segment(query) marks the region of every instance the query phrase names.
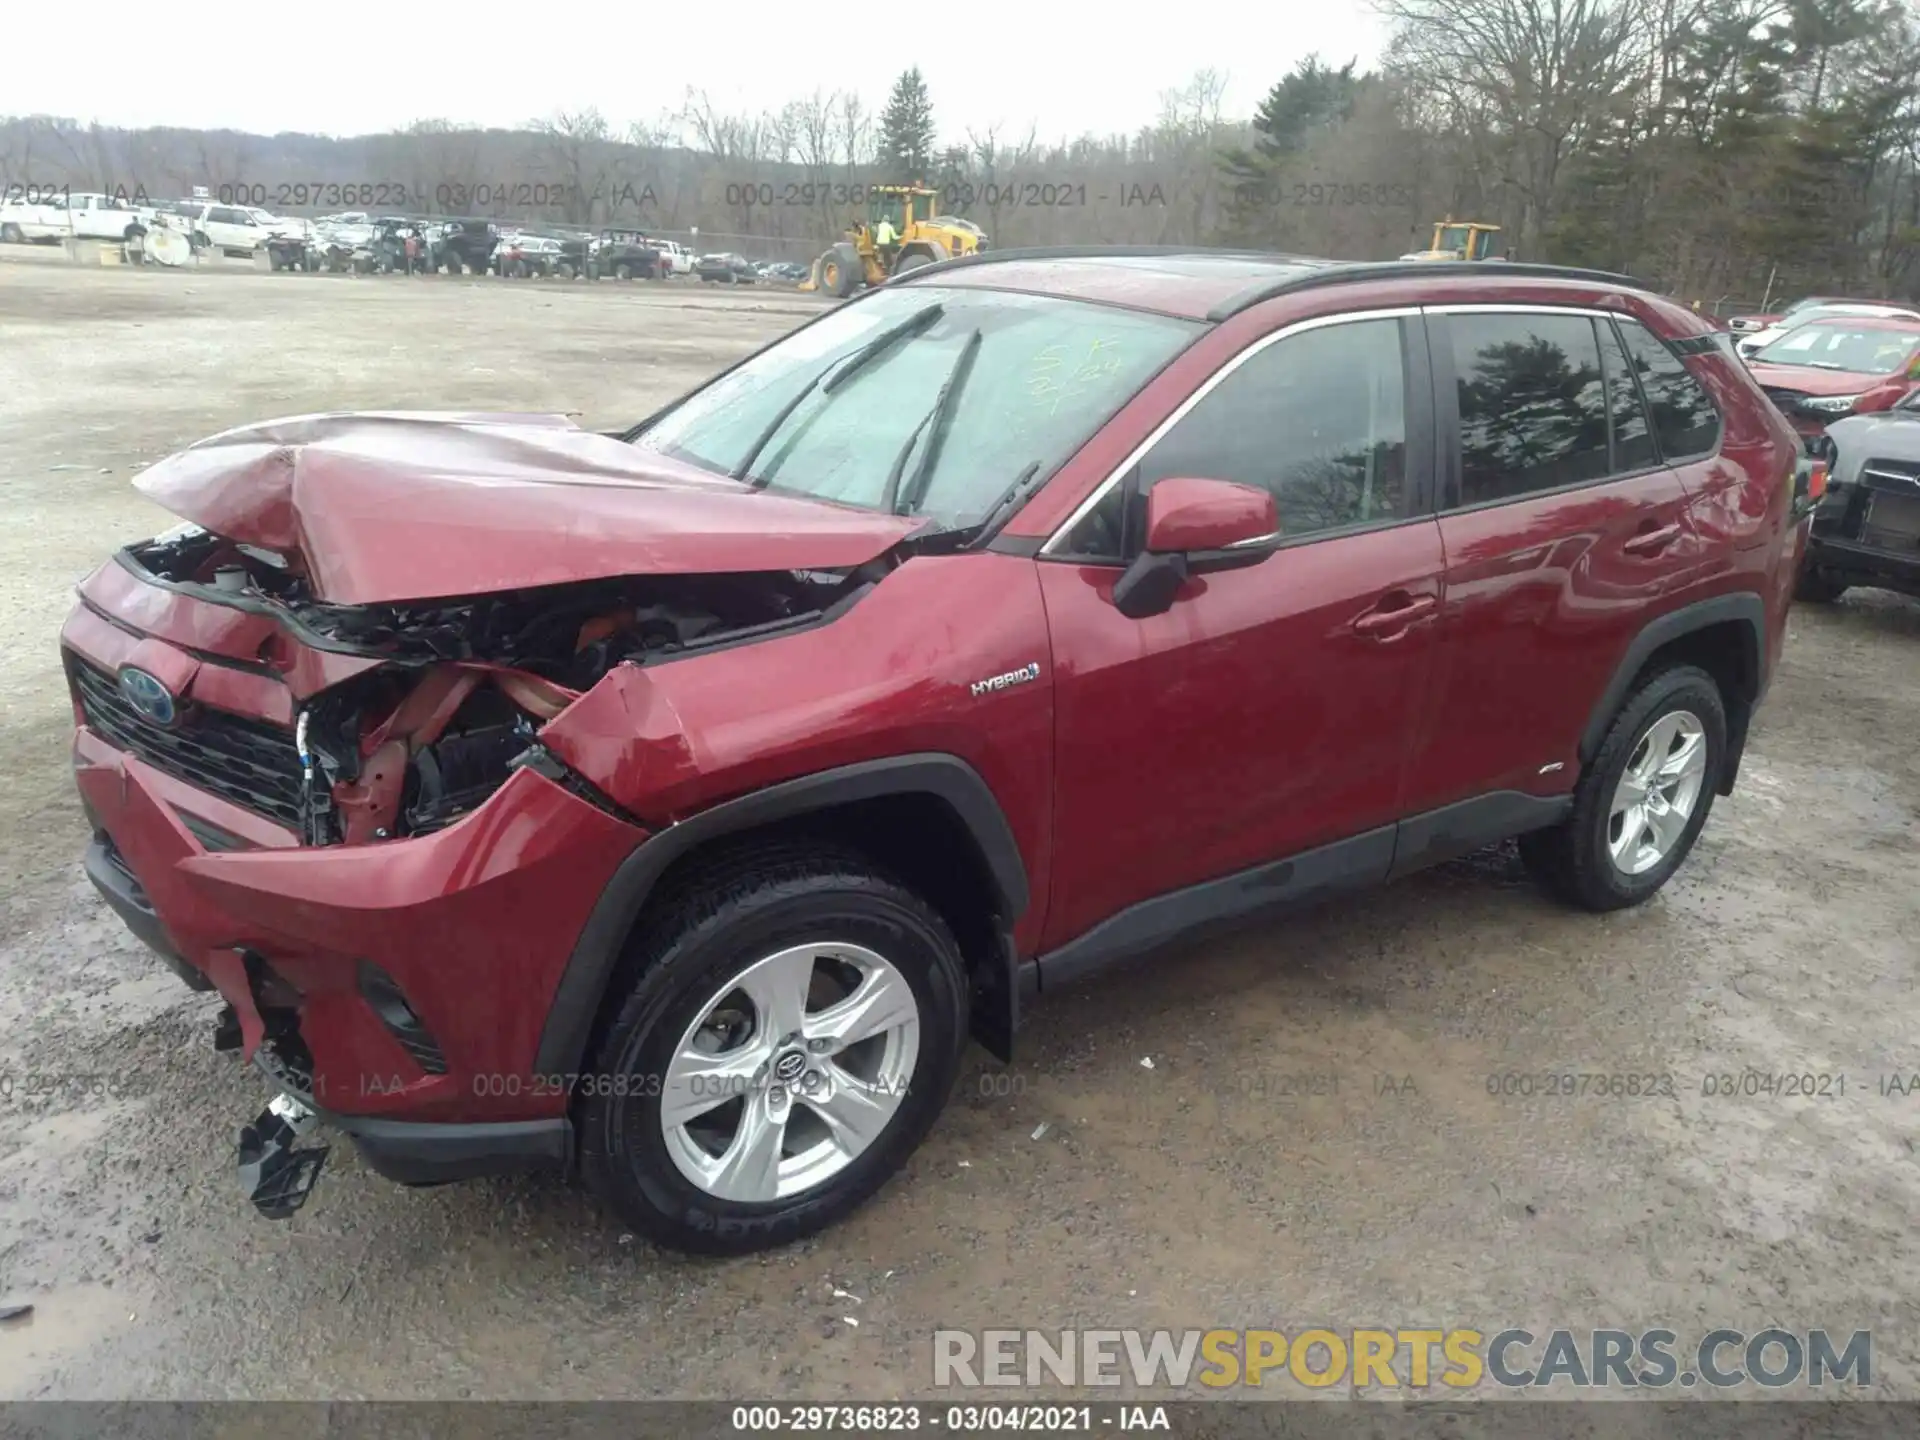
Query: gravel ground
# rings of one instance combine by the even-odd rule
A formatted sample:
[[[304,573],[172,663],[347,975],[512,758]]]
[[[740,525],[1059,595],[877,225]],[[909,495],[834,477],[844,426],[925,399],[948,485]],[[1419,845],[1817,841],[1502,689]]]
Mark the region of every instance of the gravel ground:
[[[212,1006],[154,964],[91,892],[76,863],[85,835],[65,760],[70,723],[54,642],[74,582],[117,545],[168,523],[127,485],[139,466],[206,433],[270,414],[364,407],[568,410],[599,427],[637,416],[814,310],[805,296],[633,285],[132,272],[0,259],[0,640],[11,681],[0,698],[0,1297],[32,1301],[32,1319],[0,1327],[0,1397],[871,1397],[930,1394],[935,1327],[1508,1326],[1873,1329],[1876,1396],[1920,1399],[1918,1096],[1884,1095],[1885,1077],[1920,1072],[1915,965],[1920,607],[1878,592],[1798,611],[1736,795],[1720,802],[1689,865],[1645,908],[1601,919],[1556,908],[1527,885],[1510,850],[1494,850],[1351,902],[1154,960],[1038,1006],[1011,1070],[979,1059],[910,1168],[847,1225],[783,1253],[716,1264],[656,1253],[558,1179],[505,1180],[410,1192],[381,1181],[340,1145],[310,1206],[286,1224],[256,1219],[233,1178],[233,1135],[263,1102],[259,1083],[209,1046]],[[1496,1096],[1490,1074],[1565,1071],[1673,1075],[1672,1098]],[[1845,1076],[1844,1096],[1703,1096],[1703,1076],[1747,1071]]]

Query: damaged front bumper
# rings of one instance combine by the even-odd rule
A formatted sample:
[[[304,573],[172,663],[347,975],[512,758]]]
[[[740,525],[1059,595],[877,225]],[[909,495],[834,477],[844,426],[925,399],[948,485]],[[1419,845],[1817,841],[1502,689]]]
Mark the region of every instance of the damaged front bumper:
[[[192,985],[217,988],[231,1012],[229,1040],[280,1084],[292,1101],[351,1137],[374,1170],[408,1184],[429,1184],[506,1169],[567,1163],[571,1141],[564,1088],[540,1085],[532,1074],[543,1016],[579,933],[608,879],[645,834],[529,768],[520,768],[479,808],[434,833],[375,844],[303,848],[291,832],[270,841],[262,818],[186,784],[116,748],[83,725],[74,739],[75,777],[95,832],[85,857],[88,876],[132,930]],[[292,1116],[263,1116],[242,1134],[248,1191],[267,1214],[297,1207],[319,1166],[294,1159]],[[304,1185],[291,1184],[292,1164],[303,1166]]]

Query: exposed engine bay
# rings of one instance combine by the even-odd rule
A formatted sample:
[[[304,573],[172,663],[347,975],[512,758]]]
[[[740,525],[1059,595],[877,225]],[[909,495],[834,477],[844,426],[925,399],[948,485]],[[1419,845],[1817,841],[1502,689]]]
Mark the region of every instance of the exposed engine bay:
[[[624,577],[472,597],[371,605],[335,605],[316,598],[298,559],[235,542],[192,525],[121,551],[122,562],[147,579],[225,605],[270,615],[304,645],[387,662],[318,694],[298,714],[294,741],[303,775],[304,840],[309,844],[361,843],[431,833],[468,813],[507,780],[514,761],[533,747],[538,730],[619,664],[642,665],[811,624],[860,593],[892,564],[886,558],[851,571]]]

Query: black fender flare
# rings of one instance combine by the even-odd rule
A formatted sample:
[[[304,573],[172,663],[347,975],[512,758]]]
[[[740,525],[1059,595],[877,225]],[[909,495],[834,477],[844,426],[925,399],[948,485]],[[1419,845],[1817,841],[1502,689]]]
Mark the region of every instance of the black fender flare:
[[[1578,757],[1583,767],[1591,762],[1641,668],[1656,650],[1688,634],[1731,620],[1743,624],[1751,635],[1752,652],[1749,657],[1757,683],[1753,704],[1757,706],[1765,687],[1766,611],[1760,595],[1742,591],[1708,598],[1655,617],[1632,639],[1593,710],[1580,738]],[[1744,745],[1744,731],[1732,740],[1726,779],[1730,782]]]
[[[715,805],[649,836],[619,865],[583,927],[554,992],[535,1057],[534,1075],[579,1073],[602,1001],[634,924],[658,880],[672,862],[698,846],[723,837],[847,803],[892,795],[927,794],[947,802],[973,837],[984,860],[1008,936],[1004,962],[1012,967],[1011,928],[1029,904],[1029,884],[1025,865],[1002,807],[981,774],[956,755],[928,752],[855,763],[787,780]]]

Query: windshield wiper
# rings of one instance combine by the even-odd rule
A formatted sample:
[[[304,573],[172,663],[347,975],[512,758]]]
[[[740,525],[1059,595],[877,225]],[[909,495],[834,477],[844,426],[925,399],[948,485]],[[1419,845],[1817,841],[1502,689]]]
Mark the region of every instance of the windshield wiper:
[[[1042,461],[1036,460],[1027,465],[1006,488],[981,520],[969,528],[980,534],[991,532],[1017,505],[1030,485],[1042,468]]]
[[[778,411],[756,439],[743,459],[729,476],[736,481],[747,479],[754,462],[804,400],[817,388],[830,393],[897,341],[930,325],[943,313],[943,304],[935,303],[916,312],[882,332],[857,350],[825,366],[789,401]],[[755,488],[764,487],[770,476],[751,481]]]
[[[932,407],[910,434],[894,460],[878,507],[884,513],[908,514],[919,503],[938,463],[952,415],[983,341],[983,331],[977,327],[970,334],[960,355],[939,389]],[[907,462],[922,432],[927,432],[927,442],[917,466],[903,489],[901,483]]]

